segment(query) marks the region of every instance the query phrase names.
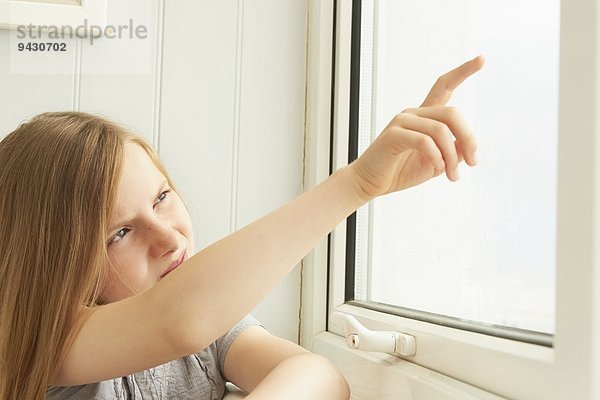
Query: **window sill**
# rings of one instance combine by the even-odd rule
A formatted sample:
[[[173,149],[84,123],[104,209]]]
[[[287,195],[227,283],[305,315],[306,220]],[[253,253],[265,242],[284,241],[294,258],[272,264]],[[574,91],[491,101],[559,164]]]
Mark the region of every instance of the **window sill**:
[[[353,400],[364,400],[376,398],[382,400],[402,399],[411,400],[502,400],[503,398],[412,363],[390,355],[357,351],[349,349],[341,337],[324,331],[314,337],[312,351],[325,356],[331,360],[347,379],[351,387]]]

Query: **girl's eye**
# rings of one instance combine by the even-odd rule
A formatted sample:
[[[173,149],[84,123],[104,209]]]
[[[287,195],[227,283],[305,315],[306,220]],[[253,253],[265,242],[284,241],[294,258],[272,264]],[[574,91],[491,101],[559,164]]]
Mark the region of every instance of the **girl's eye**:
[[[157,198],[158,201],[156,202],[158,203],[164,200],[167,196],[167,194],[171,192],[171,190],[170,189],[162,192]]]
[[[131,229],[125,228],[121,228],[109,241],[109,245],[119,241],[123,239],[127,234],[130,230]]]

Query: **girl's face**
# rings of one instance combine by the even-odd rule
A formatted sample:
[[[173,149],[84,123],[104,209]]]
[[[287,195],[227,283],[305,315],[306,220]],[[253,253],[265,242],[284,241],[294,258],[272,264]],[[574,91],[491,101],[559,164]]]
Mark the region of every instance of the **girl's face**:
[[[192,224],[188,213],[179,196],[170,188],[164,175],[159,171],[143,148],[133,142],[125,145],[122,174],[117,193],[116,202],[110,222],[109,235],[107,246],[110,263],[107,282],[100,297],[101,303],[109,303],[121,300],[153,287],[160,279],[164,279],[171,270],[177,267],[190,256],[193,250],[193,239]]]

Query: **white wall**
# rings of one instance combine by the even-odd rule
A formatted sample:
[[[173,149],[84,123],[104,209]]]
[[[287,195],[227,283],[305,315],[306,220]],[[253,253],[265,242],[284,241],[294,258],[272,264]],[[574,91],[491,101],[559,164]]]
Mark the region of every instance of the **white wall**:
[[[302,0],[203,1],[181,0],[128,0],[109,2],[108,25],[128,24],[129,19],[148,28],[147,39],[98,39],[93,45],[84,39],[59,39],[68,44],[66,53],[16,54],[17,39],[14,31],[0,30],[0,110],[0,137],[11,131],[25,118],[44,111],[77,110],[102,113],[130,127],[154,143],[191,209],[198,250],[240,228],[297,195],[302,189],[305,89],[306,5]],[[300,295],[300,271],[298,267],[252,313],[275,334],[296,341],[298,334]],[[25,56],[29,57],[25,68],[14,60]]]

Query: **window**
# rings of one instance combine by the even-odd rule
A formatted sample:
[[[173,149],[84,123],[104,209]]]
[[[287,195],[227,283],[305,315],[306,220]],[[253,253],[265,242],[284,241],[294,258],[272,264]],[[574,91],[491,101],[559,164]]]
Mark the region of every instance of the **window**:
[[[599,89],[597,85],[597,2],[523,2],[367,0],[312,5],[311,24],[323,37],[309,37],[308,109],[307,120],[308,140],[308,183],[315,182],[325,166],[323,146],[330,146],[332,171],[348,163],[352,130],[368,133],[355,141],[364,146],[396,112],[419,104],[438,75],[479,51],[487,56],[486,68],[459,88],[451,104],[458,106],[476,132],[480,145],[480,165],[472,170],[464,168],[458,185],[441,179],[374,202],[338,228],[305,262],[304,288],[306,300],[317,294],[323,299],[303,303],[303,344],[333,359],[349,379],[356,398],[396,398],[401,395],[417,398],[464,399],[600,399],[600,334],[600,261],[598,257],[600,217],[596,156],[600,153],[600,134],[596,118]],[[404,331],[417,339],[417,355],[403,359],[384,354],[362,354],[345,346],[344,330],[332,317],[333,311],[355,315],[368,329]],[[359,73],[352,65],[354,44],[364,39]],[[400,278],[411,283],[400,294],[389,282]],[[435,230],[436,248],[424,247],[427,233]],[[328,289],[318,267],[329,264]],[[331,126],[331,141],[316,144]],[[325,54],[327,38],[335,43],[328,59]],[[358,87],[362,104],[352,96]],[[330,32],[322,26],[330,15]],[[518,141],[505,141],[509,135],[518,135]],[[450,211],[459,212],[469,217],[460,219]],[[440,233],[446,226],[457,229]]]
[[[378,199],[358,212],[348,236],[356,250],[347,258],[348,274],[356,277],[347,290],[362,305],[475,331],[551,345],[554,331],[558,112],[559,1],[537,0],[509,3],[502,1],[460,1],[427,0],[418,2],[362,1],[360,53],[356,62],[360,83],[351,94],[351,102],[358,101],[353,134],[360,154],[396,113],[399,105],[419,104],[437,75],[482,51],[488,60],[486,68],[459,87],[450,103],[461,108],[478,138],[481,163],[473,172],[463,167],[463,180],[451,185],[443,176],[401,193]]]

